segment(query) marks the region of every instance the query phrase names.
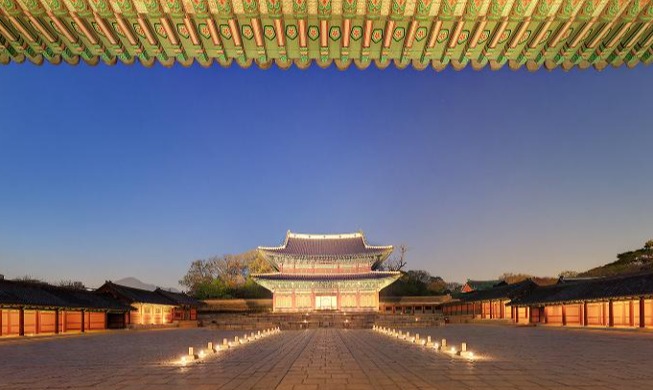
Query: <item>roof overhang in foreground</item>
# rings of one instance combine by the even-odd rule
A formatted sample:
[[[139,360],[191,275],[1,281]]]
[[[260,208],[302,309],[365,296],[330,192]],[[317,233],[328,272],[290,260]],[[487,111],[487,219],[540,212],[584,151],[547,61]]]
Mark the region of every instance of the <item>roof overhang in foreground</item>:
[[[418,69],[433,68],[441,70],[450,65],[459,70],[470,64],[475,70],[488,66],[495,70],[507,64],[514,69],[526,66],[529,70],[594,66],[598,68],[651,62],[653,57],[653,0],[1,0],[0,5],[0,63],[30,61],[37,64],[66,62],[74,65],[81,60],[94,65],[101,60],[107,64],[139,62],[150,67],[157,61],[168,67],[177,62],[187,66],[196,61],[205,66],[213,64],[268,67],[275,63],[283,69],[293,64],[304,69],[314,62],[323,68],[333,63],[342,70],[353,64],[359,68],[365,68],[373,64],[383,69],[392,63],[400,69],[410,65]]]

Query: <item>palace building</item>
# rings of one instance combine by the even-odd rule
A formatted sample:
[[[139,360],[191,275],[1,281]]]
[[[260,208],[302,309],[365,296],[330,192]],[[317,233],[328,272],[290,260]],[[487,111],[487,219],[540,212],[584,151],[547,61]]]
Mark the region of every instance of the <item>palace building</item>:
[[[255,281],[273,293],[273,312],[339,311],[346,312],[375,312],[379,310],[379,291],[399,278],[400,272],[378,271],[381,265],[393,251],[393,246],[373,246],[368,244],[362,232],[347,234],[298,234],[288,231],[283,245],[275,247],[258,247],[259,251],[277,272],[251,275]]]

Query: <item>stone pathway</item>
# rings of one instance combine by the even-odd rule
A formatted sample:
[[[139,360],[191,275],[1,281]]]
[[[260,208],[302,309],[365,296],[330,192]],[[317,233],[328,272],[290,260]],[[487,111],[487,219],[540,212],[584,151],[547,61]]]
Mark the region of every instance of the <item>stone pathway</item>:
[[[466,341],[479,358],[472,361],[457,359],[393,339],[370,330],[334,330],[286,331],[182,367],[176,363],[190,345],[199,349],[209,341],[220,342],[225,337],[242,336],[243,332],[231,332],[202,329],[153,331],[129,331],[42,340],[0,341],[0,389],[160,389],[365,389],[579,389],[596,390],[619,389],[653,389],[653,333],[570,330],[478,325],[449,325],[445,327],[409,330],[439,340],[446,337],[451,345]]]

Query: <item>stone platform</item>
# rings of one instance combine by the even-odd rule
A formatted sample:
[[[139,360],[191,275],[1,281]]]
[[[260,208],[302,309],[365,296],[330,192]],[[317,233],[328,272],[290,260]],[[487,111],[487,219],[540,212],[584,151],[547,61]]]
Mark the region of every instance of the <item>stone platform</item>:
[[[255,330],[278,327],[284,330],[317,329],[322,328],[351,329],[370,329],[375,325],[390,327],[426,327],[444,324],[444,319],[441,314],[394,315],[390,314],[364,313],[324,312],[318,313],[313,312],[309,313],[201,313],[199,318],[202,326],[218,329],[229,330]]]

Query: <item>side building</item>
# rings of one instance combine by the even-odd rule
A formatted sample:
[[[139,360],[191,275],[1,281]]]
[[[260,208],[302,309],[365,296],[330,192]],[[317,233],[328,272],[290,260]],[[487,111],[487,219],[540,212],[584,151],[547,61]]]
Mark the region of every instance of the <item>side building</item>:
[[[284,312],[340,311],[345,312],[375,312],[379,310],[379,291],[401,277],[399,272],[378,271],[381,265],[393,251],[393,246],[373,246],[368,244],[362,232],[346,234],[299,234],[288,231],[284,243],[276,247],[259,247],[258,250],[276,271],[272,273],[251,275],[256,282],[273,293],[273,312]]]
[[[146,326],[171,324],[176,321],[181,321],[186,320],[193,321],[197,319],[197,308],[201,303],[188,295],[180,293],[174,293],[159,289],[152,291],[125,286],[108,281],[95,291],[101,295],[107,296],[132,308],[127,314],[126,323],[129,326]]]
[[[653,272],[648,271],[642,273],[590,279],[565,280],[555,285],[537,288],[530,293],[512,300],[510,305],[521,312],[525,313],[524,317],[518,317],[515,322],[543,325],[562,326],[593,327],[653,328]]]
[[[0,279],[0,337],[12,336],[26,336],[71,333],[79,333],[109,329],[124,328],[126,315],[130,310],[130,306],[114,300],[105,298],[90,291],[52,286],[44,283],[25,282]]]

